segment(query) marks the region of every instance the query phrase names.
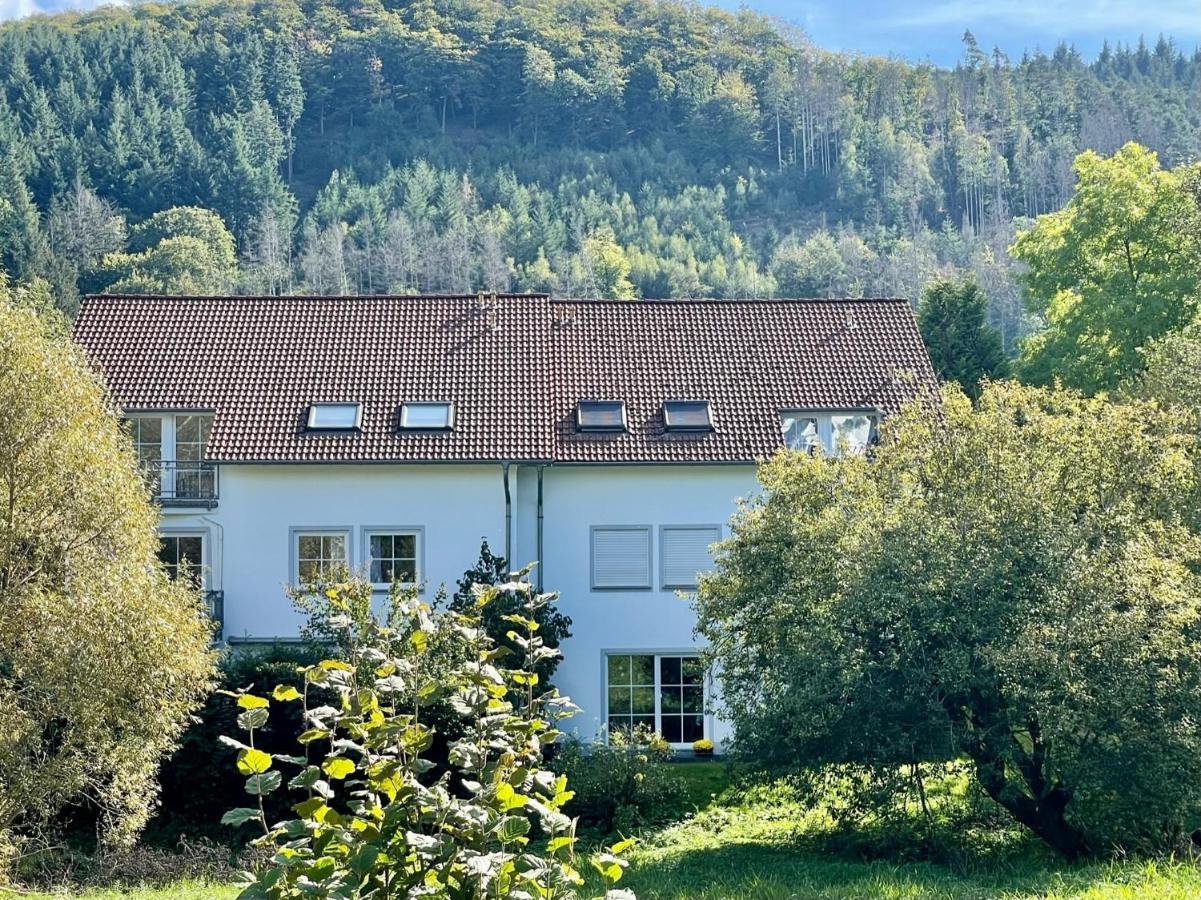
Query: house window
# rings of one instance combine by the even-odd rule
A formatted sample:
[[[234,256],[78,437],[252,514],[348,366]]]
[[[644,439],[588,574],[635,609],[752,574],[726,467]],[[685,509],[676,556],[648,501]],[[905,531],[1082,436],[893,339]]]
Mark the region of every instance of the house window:
[[[784,444],[787,448],[815,454],[819,449],[826,454],[837,455],[846,452],[857,454],[862,452],[877,441],[878,416],[875,412],[860,410],[822,412],[798,411],[784,411],[779,414]]]
[[[366,542],[370,579],[376,586],[389,587],[394,581],[414,585],[418,579],[418,549],[419,533],[414,530],[403,531],[395,530],[366,531]]]
[[[452,428],[453,420],[453,405],[449,403],[407,403],[402,406],[400,425],[401,429],[424,430],[448,430]]]
[[[198,534],[165,534],[160,536],[159,558],[169,577],[174,580],[178,579],[186,572],[188,577],[197,584],[203,583],[203,536]]]
[[[125,418],[124,422],[133,442],[139,464],[148,470],[156,467],[162,461],[163,429],[163,419],[159,416],[138,416]]]
[[[651,585],[651,529],[647,526],[594,526],[591,531],[591,544],[592,588],[601,590],[616,589],[649,589]]]
[[[630,730],[642,726],[663,736],[668,742],[678,746],[684,746],[705,736],[704,691],[704,673],[699,657],[692,655],[612,654],[606,657],[607,722],[610,732]]]
[[[713,427],[709,401],[695,401],[669,400],[664,403],[664,418],[666,428],[670,431],[711,431]]]
[[[348,534],[344,531],[295,531],[294,535],[295,547],[295,571],[296,581],[302,584],[320,580],[335,574],[349,565]]]
[[[215,496],[214,471],[204,463],[213,416],[205,414],[178,414],[174,417],[175,439],[174,493],[176,498],[207,498]]]
[[[660,536],[661,588],[666,589],[676,589],[691,590],[697,588],[697,575],[712,568],[712,558],[709,547],[721,539],[721,526],[707,526],[662,526]]]
[[[579,401],[577,408],[577,430],[581,431],[602,432],[620,432],[626,430],[626,418],[624,401],[590,401]]]
[[[362,411],[361,403],[313,403],[309,408],[307,427],[311,430],[349,430],[361,427]]]

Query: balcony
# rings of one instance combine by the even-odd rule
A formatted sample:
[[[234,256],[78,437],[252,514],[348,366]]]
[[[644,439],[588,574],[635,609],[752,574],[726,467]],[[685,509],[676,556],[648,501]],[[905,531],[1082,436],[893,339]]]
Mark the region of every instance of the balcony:
[[[224,594],[222,590],[205,590],[204,595],[206,608],[214,626],[214,641],[220,642],[223,636]]]
[[[219,495],[219,471],[216,465],[205,462],[156,461],[149,464],[148,472],[155,501],[165,507],[194,507],[212,509],[216,507]]]

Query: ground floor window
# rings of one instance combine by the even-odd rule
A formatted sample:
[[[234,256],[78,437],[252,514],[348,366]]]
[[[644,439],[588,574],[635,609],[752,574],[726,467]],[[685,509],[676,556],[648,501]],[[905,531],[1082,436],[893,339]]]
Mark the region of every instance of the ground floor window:
[[[297,583],[305,584],[335,575],[339,571],[349,566],[348,534],[344,531],[296,531],[294,535],[294,556],[296,567],[294,576]]]
[[[610,731],[629,730],[643,726],[660,734],[671,744],[684,745],[705,737],[704,694],[704,675],[700,658],[694,655],[612,654],[607,657],[607,720]]]
[[[203,536],[198,534],[166,534],[160,536],[159,558],[169,577],[176,580],[186,571],[190,577],[199,584],[203,582]]]

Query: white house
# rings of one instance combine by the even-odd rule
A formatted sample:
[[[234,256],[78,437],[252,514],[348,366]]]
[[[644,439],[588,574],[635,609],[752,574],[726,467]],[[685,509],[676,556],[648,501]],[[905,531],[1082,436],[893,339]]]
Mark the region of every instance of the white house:
[[[561,592],[561,608],[574,621],[555,682],[583,708],[573,727],[587,737],[604,726],[646,722],[681,747],[702,736],[722,739],[709,691],[694,663],[698,644],[687,593],[710,560],[708,547],[724,535],[737,498],[755,491],[755,464],[783,447],[862,447],[871,441],[878,421],[935,378],[909,306],[903,300],[789,301],[584,301],[494,294],[414,297],[88,297],[73,330],[129,418],[141,460],[155,476],[165,564],[199,563],[228,644],[294,638],[300,623],[283,588],[334,563],[350,563],[384,585],[393,578],[420,583],[430,597],[440,583],[450,587],[477,558],[482,537],[516,566],[538,559],[540,584]]]

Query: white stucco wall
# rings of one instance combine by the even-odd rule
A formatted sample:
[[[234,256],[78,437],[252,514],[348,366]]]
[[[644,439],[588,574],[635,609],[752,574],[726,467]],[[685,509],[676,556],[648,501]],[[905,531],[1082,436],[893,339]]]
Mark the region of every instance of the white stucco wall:
[[[420,568],[429,598],[442,582],[450,589],[477,557],[481,539],[486,537],[497,555],[505,551],[505,507],[501,465],[225,465],[220,472],[220,500],[213,511],[163,510],[162,532],[202,532],[206,537],[208,587],[225,591],[225,638],[266,639],[295,637],[301,621],[284,592],[292,572],[292,529],[349,529],[351,562],[360,567],[365,559],[363,527],[418,527],[422,532]],[[560,608],[574,620],[555,683],[583,709],[567,726],[582,737],[595,736],[605,715],[605,654],[612,652],[682,653],[700,646],[693,632],[695,616],[687,599],[660,585],[660,525],[719,525],[724,535],[737,498],[756,490],[754,466],[659,466],[552,466],[544,468],[542,574],[545,589],[561,592]],[[591,527],[640,524],[651,527],[653,587],[648,590],[593,590],[591,586]],[[513,566],[537,560],[537,469],[529,466],[511,467]],[[720,743],[727,730],[711,713],[706,732]]]
[[[659,466],[557,466],[544,469],[544,535],[542,559],[544,588],[561,592],[560,608],[573,619],[572,637],[563,648],[564,657],[554,679],[558,687],[583,709],[567,726],[582,737],[593,737],[604,723],[605,705],[604,656],[613,651],[684,652],[701,645],[693,633],[696,618],[688,600],[660,586],[659,525],[720,525],[725,537],[736,500],[757,490],[754,466]],[[590,528],[599,525],[651,525],[653,588],[649,590],[593,591],[590,573]],[[523,517],[514,523],[518,536],[513,554],[519,562],[535,559],[534,530],[522,505]],[[710,715],[707,731],[718,742],[728,733],[724,723]],[[523,472],[521,481],[522,501],[535,482]]]

